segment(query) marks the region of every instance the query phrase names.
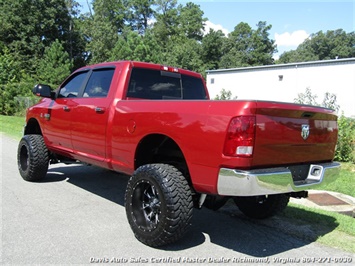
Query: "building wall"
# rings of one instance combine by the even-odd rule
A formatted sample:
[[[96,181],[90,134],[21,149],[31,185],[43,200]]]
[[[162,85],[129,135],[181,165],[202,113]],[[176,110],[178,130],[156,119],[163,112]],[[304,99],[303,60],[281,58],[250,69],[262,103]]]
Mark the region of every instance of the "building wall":
[[[297,98],[299,93],[304,93],[308,87],[313,94],[317,95],[317,102],[322,103],[326,92],[337,95],[337,102],[340,106],[339,115],[342,111],[347,116],[355,116],[355,58],[345,59],[321,61],[295,64],[288,64],[258,67],[253,67],[223,70],[207,71],[207,86],[212,100],[223,89],[230,90],[237,99],[249,99],[293,102]]]

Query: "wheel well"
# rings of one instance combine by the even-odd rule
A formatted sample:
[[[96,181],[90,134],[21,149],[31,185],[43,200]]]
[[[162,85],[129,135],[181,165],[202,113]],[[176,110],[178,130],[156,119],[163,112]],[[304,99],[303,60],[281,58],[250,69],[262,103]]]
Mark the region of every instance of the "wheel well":
[[[42,135],[41,129],[39,124],[37,120],[33,118],[30,118],[25,127],[24,134],[26,135],[31,134]]]
[[[136,151],[135,158],[135,169],[141,166],[146,164],[159,163],[164,163],[172,165],[182,172],[182,173],[190,184],[190,177],[188,167],[184,156],[182,151],[175,141],[169,137],[164,135],[158,134],[153,134],[145,137],[141,140]]]

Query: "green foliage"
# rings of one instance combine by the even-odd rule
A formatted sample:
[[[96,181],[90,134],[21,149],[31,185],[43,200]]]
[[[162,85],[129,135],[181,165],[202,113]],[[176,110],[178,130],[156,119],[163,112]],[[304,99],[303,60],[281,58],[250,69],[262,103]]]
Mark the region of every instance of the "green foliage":
[[[306,89],[305,93],[299,93],[297,98],[294,99],[294,102],[300,104],[304,104],[316,106],[319,105],[316,100],[316,98],[319,96],[312,94],[311,89],[307,88]]]
[[[339,117],[338,122],[338,139],[337,146],[335,154],[335,160],[341,161],[344,162],[350,162],[355,163],[355,119],[345,117],[343,114]]]
[[[115,45],[108,60],[111,61],[126,60],[130,60],[150,62],[157,63],[161,62],[161,52],[160,47],[155,40],[148,30],[144,36],[137,34],[139,33],[129,30],[123,32],[123,34],[119,36],[118,40]]]
[[[343,114],[338,118],[338,139],[335,154],[335,160],[343,162],[355,162],[355,119],[345,117]],[[299,93],[298,98],[294,99],[295,103],[303,104],[307,104],[316,106],[320,106],[333,109],[333,110],[338,111],[340,107],[337,103],[336,95],[328,92],[325,95],[322,104],[317,103],[316,99],[317,95],[312,94],[311,90],[307,87],[305,93]]]
[[[2,85],[18,81],[19,79],[19,73],[20,69],[18,63],[15,59],[13,55],[12,55],[7,47],[4,47],[4,49],[0,55],[0,84],[3,84]]]
[[[13,1],[2,1],[0,12],[0,39],[9,49],[15,55],[16,59],[26,71],[32,72],[35,68],[38,59],[43,55],[44,49],[57,39],[67,41],[69,36],[68,32],[69,30],[70,18],[65,0],[15,0]]]
[[[247,23],[241,22],[235,27],[233,32],[230,33],[223,46],[223,55],[221,59],[220,68],[226,68],[241,67],[273,64],[273,60],[272,55],[277,51],[275,41],[270,39],[268,31],[271,29],[272,25],[266,25],[266,22],[258,22],[256,30],[252,29]]]
[[[169,65],[173,65],[177,67],[183,68],[200,72],[204,72],[203,65],[203,63],[200,57],[200,44],[196,40],[192,39],[186,39],[185,41],[180,43],[177,40],[176,42],[172,41],[168,47],[168,52],[164,54],[164,62]]]
[[[144,35],[147,30],[149,25],[149,21],[153,18],[154,14],[153,5],[155,1],[153,0],[127,0],[125,1],[125,5],[127,8],[127,12],[126,19],[132,30],[142,35]]]
[[[244,22],[239,23],[227,37],[220,31],[204,32],[206,18],[199,5],[192,1],[181,4],[176,0],[100,0],[86,1],[86,5],[91,2],[88,13],[81,14],[78,0],[0,0],[0,78],[1,94],[7,96],[2,99],[1,112],[6,113],[18,112],[15,98],[23,92],[25,97],[33,84],[41,82],[57,86],[73,70],[87,64],[126,59],[170,65],[185,68],[205,74],[206,69],[215,69],[266,65],[275,64],[272,57],[277,48],[269,33],[272,26],[263,21],[258,22],[254,28]],[[314,34],[294,51],[281,55],[280,62],[319,60],[334,58],[355,57],[355,33],[346,33],[342,29]],[[327,94],[322,104],[338,111],[335,95]],[[312,95],[305,95],[305,100]]]
[[[321,186],[319,189],[324,190],[337,192],[348,195],[354,197],[355,197],[355,189],[354,191],[353,186],[355,171],[355,164],[350,162],[346,162],[348,163],[341,163],[341,167],[339,177],[333,182]],[[338,160],[337,157],[336,160]]]
[[[230,90],[226,90],[223,88],[220,93],[220,95],[216,95],[214,99],[215,100],[230,100],[234,99],[233,100],[237,99],[237,96],[236,96],[232,98],[232,92]]]
[[[22,112],[24,108],[28,107],[28,106],[33,104],[31,89],[34,84],[30,77],[21,70],[20,65],[6,47],[5,47],[0,56],[0,114],[9,115],[13,115]]]
[[[221,48],[223,45],[226,39],[222,31],[218,30],[219,31],[215,31],[212,29],[210,29],[209,33],[206,34],[202,40],[201,54],[201,58],[205,65],[205,68],[211,70],[220,68],[219,67],[220,61],[223,54],[223,52]]]
[[[204,28],[204,24],[207,18],[203,18],[204,13],[199,6],[191,2],[187,2],[186,6],[178,5],[178,13],[179,19],[178,30],[179,34],[186,37],[190,39],[201,41],[203,37],[202,29]]]
[[[305,104],[309,105],[318,106],[329,108],[334,110],[337,112],[339,111],[340,107],[337,103],[337,96],[334,94],[327,92],[325,94],[322,102],[320,105],[317,101],[318,96],[313,94],[312,93],[311,89],[309,88],[310,87],[306,88],[305,93],[299,93],[297,98],[294,99],[294,102],[300,104]]]
[[[177,6],[177,0],[155,0],[155,4],[157,7],[155,14],[156,21],[152,30],[156,38],[158,43],[165,49],[167,43],[172,36],[176,35],[177,29],[176,25],[177,25],[178,18],[176,4]]]
[[[0,132],[2,132],[9,136],[10,136],[18,140],[20,140],[23,135],[23,133],[25,122],[25,117],[23,116],[8,116],[0,115],[0,123],[1,127],[0,128]]]
[[[341,29],[337,30],[330,30],[325,33],[321,31],[313,34],[294,50],[287,52],[283,53],[279,58],[278,63],[283,63],[302,62],[309,61],[326,60],[340,58],[348,58],[355,57],[355,32],[347,33]]]
[[[337,103],[337,96],[328,92],[326,92],[324,96],[324,98],[322,102],[321,106],[335,110],[337,112],[339,111],[340,107]]]
[[[37,74],[39,82],[37,83],[42,83],[54,85],[56,87],[70,74],[72,66],[72,62],[69,58],[69,55],[64,49],[60,42],[57,39],[51,46],[46,48],[45,51],[44,56],[39,62],[37,70]]]
[[[33,96],[31,89],[33,88],[34,82],[30,80],[25,80],[21,82],[5,84],[0,85],[0,114],[5,115],[12,115],[23,114],[24,110],[35,103],[38,99]]]

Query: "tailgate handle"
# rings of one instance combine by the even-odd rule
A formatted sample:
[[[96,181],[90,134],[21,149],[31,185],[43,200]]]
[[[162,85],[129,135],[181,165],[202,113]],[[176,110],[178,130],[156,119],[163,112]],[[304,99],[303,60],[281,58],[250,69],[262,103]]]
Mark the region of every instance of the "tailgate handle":
[[[300,116],[304,118],[309,118],[313,117],[315,113],[311,112],[305,112]]]

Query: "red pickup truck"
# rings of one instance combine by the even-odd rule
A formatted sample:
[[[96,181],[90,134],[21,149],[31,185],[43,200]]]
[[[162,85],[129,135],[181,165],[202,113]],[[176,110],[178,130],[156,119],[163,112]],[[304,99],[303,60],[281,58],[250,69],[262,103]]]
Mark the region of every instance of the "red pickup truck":
[[[18,166],[21,176],[28,181],[38,181],[45,177],[50,163],[79,161],[131,175],[125,194],[125,205],[128,221],[137,239],[147,245],[155,247],[171,243],[181,238],[190,224],[193,207],[205,206],[217,210],[231,197],[243,213],[254,218],[264,218],[273,215],[286,207],[290,197],[307,197],[307,190],[336,179],[339,171],[339,164],[333,161],[334,152],[337,139],[337,116],[331,109],[285,103],[249,100],[219,101],[210,100],[202,75],[190,71],[154,64],[126,61],[92,65],[79,69],[72,74],[53,92],[49,86],[39,84],[34,87],[33,93],[42,97],[41,101],[28,109],[24,134],[18,146]]]

